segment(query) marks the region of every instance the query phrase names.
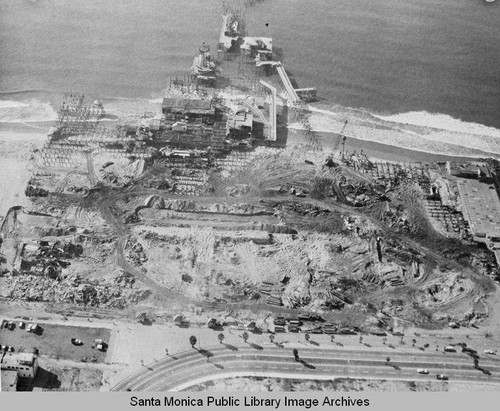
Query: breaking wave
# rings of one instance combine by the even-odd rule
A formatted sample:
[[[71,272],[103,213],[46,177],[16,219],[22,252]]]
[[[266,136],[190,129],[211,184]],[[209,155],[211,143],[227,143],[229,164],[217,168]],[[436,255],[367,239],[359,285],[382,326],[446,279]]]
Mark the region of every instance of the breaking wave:
[[[382,120],[389,122],[419,126],[451,131],[461,133],[481,135],[500,138],[500,129],[483,125],[478,123],[466,122],[448,115],[442,114],[435,114],[424,111],[420,111],[416,112],[410,112],[386,116],[372,114],[373,116]]]
[[[0,123],[22,123],[45,122],[51,122],[57,119],[57,113],[50,103],[33,99],[28,101],[0,100]]]
[[[55,90],[45,89],[39,89],[33,88],[35,89],[20,89],[16,90],[0,91],[0,96],[9,96],[21,94],[43,93],[51,93],[56,92]]]
[[[475,123],[465,122],[447,115],[422,112],[412,112],[386,116],[373,114],[368,111],[338,106],[326,107],[322,105],[319,107],[309,106],[310,113],[308,123],[308,127],[317,132],[339,133],[342,129],[347,118],[348,124],[344,131],[345,136],[359,140],[370,141],[395,147],[434,154],[465,157],[500,157],[500,130],[495,128]],[[289,125],[290,129],[305,129],[305,125],[297,122]]]

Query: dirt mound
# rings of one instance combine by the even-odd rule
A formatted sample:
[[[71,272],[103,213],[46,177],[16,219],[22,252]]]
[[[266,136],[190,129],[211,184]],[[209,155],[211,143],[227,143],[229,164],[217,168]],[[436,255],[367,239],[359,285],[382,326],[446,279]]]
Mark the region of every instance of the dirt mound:
[[[234,204],[222,203],[218,202],[205,204],[190,200],[179,199],[169,200],[159,195],[153,195],[144,200],[144,207],[149,208],[175,211],[180,212],[189,212],[212,213],[226,214],[243,215],[254,215],[273,214],[266,205],[257,204],[244,203]]]

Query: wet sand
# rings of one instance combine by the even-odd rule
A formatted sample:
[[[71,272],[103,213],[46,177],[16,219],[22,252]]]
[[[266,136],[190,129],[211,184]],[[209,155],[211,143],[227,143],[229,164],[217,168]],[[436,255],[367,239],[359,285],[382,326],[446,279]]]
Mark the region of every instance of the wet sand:
[[[429,163],[449,161],[453,162],[476,161],[481,157],[464,157],[440,154],[436,154],[407,149],[403,148],[375,142],[356,139],[349,136],[345,142],[345,149],[346,153],[351,153],[355,151],[358,153],[362,150],[367,156],[386,161],[401,162],[416,162]],[[319,138],[324,152],[331,152],[339,139],[339,135],[335,133],[317,132],[316,134]],[[300,130],[289,129],[287,144],[289,146],[300,144],[307,144],[309,141]],[[337,155],[342,149],[342,145],[340,142],[335,153]],[[319,156],[324,157],[321,153]]]

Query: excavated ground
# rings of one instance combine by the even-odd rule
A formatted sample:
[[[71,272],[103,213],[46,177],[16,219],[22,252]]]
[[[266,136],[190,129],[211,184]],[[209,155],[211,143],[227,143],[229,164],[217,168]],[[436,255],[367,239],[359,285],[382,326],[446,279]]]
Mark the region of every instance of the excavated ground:
[[[420,326],[436,327],[451,319],[459,321],[480,319],[489,313],[483,298],[494,290],[489,275],[494,267],[491,257],[486,251],[445,236],[434,228],[425,210],[423,190],[418,183],[404,180],[383,184],[344,166],[325,167],[318,161],[317,154],[300,148],[281,150],[260,148],[246,156],[237,155],[238,167],[228,160],[218,168],[207,170],[196,196],[179,195],[173,190],[175,173],[161,161],[149,165],[138,161],[121,164],[99,157],[92,166],[100,183],[80,191],[73,188],[78,175],[50,173],[36,175],[37,185],[46,189],[53,187],[47,196],[32,197],[31,207],[10,210],[2,226],[3,277],[0,284],[3,296],[14,299],[52,303],[68,303],[89,308],[125,309],[129,307],[184,310],[193,304],[209,315],[230,309],[236,317],[249,321],[255,311],[272,312],[314,311],[339,324],[386,326],[398,317]],[[69,245],[81,247],[81,254],[63,254]]]

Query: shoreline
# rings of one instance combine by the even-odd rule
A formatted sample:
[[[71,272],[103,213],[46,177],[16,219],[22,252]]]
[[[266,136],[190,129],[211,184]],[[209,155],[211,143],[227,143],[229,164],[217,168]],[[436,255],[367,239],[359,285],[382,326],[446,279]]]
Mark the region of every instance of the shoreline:
[[[472,130],[473,124],[464,123],[461,130],[442,128],[438,128],[434,125],[424,125],[404,124],[375,117],[369,113],[355,113],[343,111],[307,110],[308,124],[297,121],[288,124],[288,129],[300,132],[309,127],[317,136],[337,135],[343,130],[343,135],[347,137],[346,144],[350,140],[364,141],[366,145],[377,144],[387,147],[393,147],[398,149],[391,151],[394,155],[403,151],[426,153],[430,155],[459,158],[493,158],[500,159],[500,130],[492,128],[478,129]],[[333,146],[335,138],[331,144],[327,139],[322,138],[322,143]],[[409,158],[416,158],[413,153]],[[353,146],[360,147],[355,142]]]
[[[429,163],[446,161],[461,162],[477,161],[486,158],[495,158],[495,154],[489,154],[475,149],[475,155],[461,155],[430,152],[397,146],[392,144],[357,138],[347,135],[345,146],[346,152],[350,152],[363,150],[368,157],[385,161],[404,162],[418,162]],[[6,123],[0,124],[0,158],[11,157],[12,146],[19,142],[39,145],[44,143],[50,127],[48,123],[39,123],[39,126],[33,127],[18,123]],[[331,151],[340,135],[336,132],[316,131],[315,135],[319,137],[324,152]],[[304,134],[303,129],[287,128],[287,146],[309,143]],[[29,153],[17,153],[16,157],[29,157]],[[7,144],[10,149],[5,152],[1,148]],[[340,151],[342,146],[339,144],[336,151]]]
[[[500,158],[500,154],[493,149],[500,148],[500,131],[494,128],[491,135],[467,134],[467,127],[480,125],[463,123],[464,131],[441,129],[420,125],[402,124],[380,118],[364,110],[338,106],[331,103],[323,102],[317,105],[309,104],[306,111],[310,124],[324,151],[332,151],[336,145],[336,156],[343,146],[338,143],[340,130],[347,119],[348,124],[344,132],[346,137],[345,146],[346,153],[363,151],[367,156],[384,161],[407,162],[424,162],[429,163],[445,161],[475,161],[486,158]],[[32,142],[36,145],[43,143],[53,121],[44,121],[14,122],[0,122],[0,144],[8,150],[6,154],[0,148],[0,157],[12,154],[15,141]],[[108,110],[117,114],[117,119],[102,122],[107,126],[112,126],[121,117],[125,118],[133,113],[158,110],[162,99],[133,98],[117,98],[115,104],[109,104]],[[295,122],[287,125],[287,146],[308,143],[301,124]],[[225,100],[233,100],[244,96],[232,89],[221,92]],[[486,149],[491,148],[492,152],[475,148],[473,142]],[[19,153],[14,157],[23,158],[30,153]]]
[[[392,145],[366,140],[357,139],[352,137],[347,137],[345,144],[345,148],[346,152],[350,152],[363,150],[364,154],[374,159],[386,161],[407,163],[415,162],[430,163],[450,161],[451,162],[470,162],[492,157],[493,156],[461,156],[436,153],[432,153],[404,148]],[[317,132],[315,133],[320,139],[324,153],[332,151],[333,145],[340,135],[332,132]],[[287,147],[291,144],[307,144],[308,140],[304,136],[302,130],[288,129],[288,134]],[[342,146],[340,144],[336,151],[340,152]]]

